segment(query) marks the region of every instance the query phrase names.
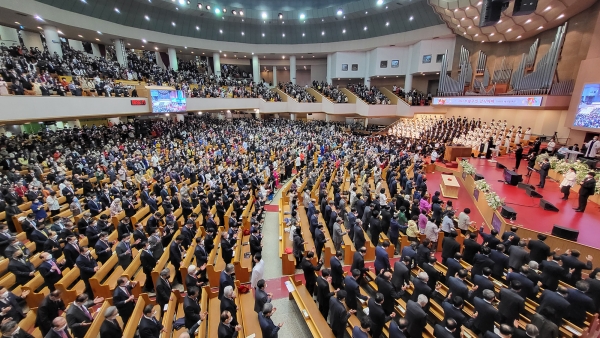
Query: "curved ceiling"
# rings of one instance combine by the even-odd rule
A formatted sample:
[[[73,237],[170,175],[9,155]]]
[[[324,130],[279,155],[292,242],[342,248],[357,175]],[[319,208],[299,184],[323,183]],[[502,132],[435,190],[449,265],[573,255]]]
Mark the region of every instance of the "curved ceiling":
[[[395,34],[438,25],[444,23],[425,0],[366,0],[358,1],[336,0],[304,0],[300,1],[282,0],[223,0],[206,2],[197,0],[35,0],[41,3],[65,10],[127,26],[164,33],[209,40],[257,44],[309,44],[356,40]],[[211,6],[209,11],[207,5]]]
[[[508,7],[502,14],[499,22],[491,26],[479,27],[483,0],[428,0],[434,10],[455,34],[474,41],[491,42],[516,41],[537,35],[541,32],[558,26],[593,5],[598,0],[538,0],[536,11],[530,14],[517,16],[513,15],[514,0],[510,2]]]

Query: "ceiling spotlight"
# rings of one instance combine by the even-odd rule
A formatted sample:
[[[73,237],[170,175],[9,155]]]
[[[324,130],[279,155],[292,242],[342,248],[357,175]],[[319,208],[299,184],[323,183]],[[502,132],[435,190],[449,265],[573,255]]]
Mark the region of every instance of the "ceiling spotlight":
[[[516,39],[519,39],[523,36],[520,35],[516,37],[518,38]]]
[[[279,19],[283,19],[283,14],[282,13],[278,13],[278,17]]]
[[[470,8],[471,7],[466,7],[466,10],[469,10]]]
[[[118,8],[114,8],[115,12],[120,13],[120,10]]]
[[[241,34],[243,36],[246,34],[242,31]]]
[[[202,9],[202,4],[200,3],[197,4],[198,9]]]
[[[464,16],[462,19],[461,17],[461,21],[465,20]]]
[[[383,4],[383,0],[377,0],[377,5],[382,5]]]
[[[218,8],[214,8],[216,9],[214,10],[216,14],[220,14],[221,12],[222,11]]]
[[[78,35],[78,37],[83,38],[83,36],[82,35]]]
[[[155,50],[158,50],[160,48],[156,47],[155,46]]]
[[[94,39],[97,41],[100,41],[100,39],[98,38]],[[143,47],[143,46],[142,45],[142,47]]]
[[[504,41],[502,40],[501,40],[497,43],[502,43]]]
[[[301,20],[305,19],[305,14],[300,14],[300,18]]]
[[[141,47],[143,48],[146,47],[142,45]],[[96,40],[101,41],[99,39]]]
[[[457,8],[453,11],[456,12],[458,11],[458,8]]]
[[[368,11],[365,11],[365,14],[368,14]]]
[[[224,53],[224,57],[227,57],[226,53],[225,55]]]
[[[466,35],[468,33],[464,32],[463,35]]]
[[[543,29],[543,26],[540,26],[536,29],[539,30]]]
[[[525,22],[527,24],[531,22],[533,20],[529,19]]]
[[[498,22],[498,23],[502,23],[502,19],[501,18]]]
[[[34,18],[39,21],[43,21],[43,20],[39,15],[35,15]]]
[[[63,31],[57,30],[58,34],[62,34],[61,35],[65,33],[61,32]]]
[[[344,30],[341,32],[345,34],[346,33],[346,29],[342,29]]]
[[[343,12],[341,8],[339,9],[338,9],[336,14],[339,16],[343,14]]]
[[[468,29],[471,29],[472,27],[473,26],[469,26]]]
[[[490,36],[494,36],[495,34],[496,33],[491,33]]]
[[[262,37],[265,37],[265,33],[262,33]]]
[[[326,35],[325,34],[324,30],[323,32],[322,30],[322,36]]]
[[[210,5],[206,5],[206,8],[207,10],[211,10],[211,6]]]
[[[475,37],[479,36],[477,35],[479,34],[475,34]]]
[[[130,43],[127,43],[128,46],[130,46]]]
[[[481,6],[482,5],[482,1],[479,1],[477,5],[477,6]]]
[[[148,22],[150,19],[148,15],[145,15],[145,18]]]
[[[475,16],[474,19],[476,20],[478,17],[479,16]]]
[[[368,30],[367,29],[367,26],[364,26],[364,31]]]
[[[285,33],[282,33],[282,37],[285,37]]]
[[[413,16],[410,16],[409,21],[411,21],[415,18]]]
[[[185,0],[179,0],[179,4],[183,5],[185,2]]]
[[[507,33],[512,31],[512,28],[509,28],[507,31]]]
[[[236,10],[232,10],[232,13],[233,15],[237,15],[237,11]]]
[[[184,49],[187,49],[187,46],[184,46]]]
[[[387,26],[385,27],[389,26],[389,22],[386,22],[385,26]]]
[[[544,11],[547,11],[551,9],[553,7],[549,6],[547,7],[546,7]]]
[[[557,19],[560,19],[564,17],[564,14],[562,14],[558,16]]]
[[[15,22],[15,24],[20,25],[20,22]]]
[[[146,39],[142,39],[143,44],[144,43],[147,43],[147,40]]]
[[[243,10],[240,10],[239,12],[240,16],[243,16],[244,14]]]
[[[174,9],[179,10],[179,8],[177,7]]]
[[[196,30],[200,30],[200,27],[198,26],[196,26]]]
[[[223,32],[221,28],[219,31],[222,35]]]
[[[305,33],[302,33],[303,38],[305,35]]]
[[[85,0],[81,0],[82,3],[86,3],[87,5],[87,1]]]
[[[38,26],[37,28],[41,30],[43,30],[43,28]]]
[[[262,18],[265,19],[267,18],[267,13],[265,12],[264,11],[261,15]]]
[[[282,56],[282,59],[285,59],[285,56]]]
[[[172,26],[175,27],[176,26],[175,22],[172,22]]]
[[[102,35],[102,32],[98,31],[96,32],[101,35]]]
[[[224,12],[222,13],[224,13],[228,12],[227,11],[226,7],[225,9],[224,7],[222,11]]]

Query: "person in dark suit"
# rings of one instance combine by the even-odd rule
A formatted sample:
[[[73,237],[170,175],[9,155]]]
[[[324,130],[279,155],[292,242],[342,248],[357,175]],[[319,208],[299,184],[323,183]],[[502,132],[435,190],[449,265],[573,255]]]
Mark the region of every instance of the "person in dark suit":
[[[369,267],[365,267],[364,261],[364,257],[366,254],[366,249],[365,247],[361,247],[358,251],[354,253],[353,260],[351,267],[352,271],[356,269],[357,269],[362,272],[361,273],[361,279],[363,275],[371,269]]]
[[[482,225],[479,230],[479,234],[482,236],[483,242],[484,244],[488,242],[487,247],[488,247],[492,250],[496,248],[497,244],[501,244],[501,240],[497,237],[498,233],[498,231],[494,229],[492,229],[490,234],[486,234],[483,230],[484,228]]]
[[[67,308],[66,315],[68,326],[74,338],[84,338],[88,330],[93,319],[92,315],[88,309],[95,305],[103,302],[104,298],[97,298],[94,300],[87,300],[89,299],[87,294],[84,293],[77,296],[74,302]]]
[[[387,271],[383,271],[380,275],[376,277],[375,282],[376,283],[378,292],[384,295],[384,301],[382,306],[387,316],[394,311],[395,300],[401,298],[404,293],[406,286],[402,286],[400,289],[396,289],[391,282],[392,276],[391,272]]]
[[[220,316],[220,322],[218,328],[218,338],[237,338],[239,332],[243,328],[239,325],[232,325],[233,318],[231,314],[227,311],[223,311]]]
[[[258,230],[259,229],[255,228],[251,230],[250,243],[250,248],[251,256],[253,256],[257,253],[262,252],[262,242],[261,244],[262,239],[258,235]]]
[[[481,253],[476,254],[474,258],[473,266],[471,271],[472,275],[477,275],[482,273],[483,268],[488,267],[492,269],[494,265],[494,261],[489,258],[490,252],[491,254],[491,249],[488,247],[483,246],[481,250]]]
[[[66,309],[65,305],[63,301],[60,297],[60,292],[53,289],[48,296],[44,298],[42,302],[39,305],[37,310],[36,315],[35,327],[39,328],[43,336],[46,336],[52,328],[52,323],[53,319],[59,317],[61,311],[63,311]]]
[[[79,234],[86,234],[87,227],[90,225],[93,219],[92,220],[91,215],[89,212],[85,212],[83,215],[83,216],[77,223],[77,227]]]
[[[570,272],[568,275],[562,264],[562,257],[556,254],[552,256],[551,260],[541,261],[540,268],[542,272],[541,277],[541,281],[544,288],[551,290],[556,290],[559,284],[559,281],[565,278],[570,278]]]
[[[366,301],[370,298],[369,297],[361,294],[359,285],[358,280],[361,275],[361,271],[357,269],[353,269],[355,270],[351,270],[351,275],[347,275],[344,279],[344,289],[347,294],[346,300],[346,304],[350,310],[351,309],[357,310],[358,308],[357,298]]]
[[[523,265],[528,263],[530,260],[529,252],[525,249],[527,242],[522,240],[516,245],[512,245],[508,248],[509,260],[508,265],[514,270],[518,269]]]
[[[457,235],[456,231],[451,231],[449,236],[445,236],[442,243],[442,264],[445,265],[448,258],[454,257],[454,253],[460,252],[461,247],[459,243],[455,239]]]
[[[527,277],[527,275],[530,271],[529,266],[524,265],[518,270],[519,272],[514,271],[510,270],[506,277],[507,283],[511,283],[514,280],[521,282],[521,289],[519,293],[522,298],[529,298],[534,299],[539,291],[539,285],[536,284]]]
[[[127,277],[121,277],[117,279],[117,286],[113,292],[113,303],[116,307],[123,320],[123,324],[126,325],[132,314],[134,310],[136,301],[132,291],[134,287],[137,283],[134,281],[132,282],[127,279]]]
[[[202,319],[201,309],[199,303],[198,295],[199,291],[197,287],[188,288],[187,296],[184,299],[184,306],[183,304],[185,323],[185,327],[189,329],[195,324]]]
[[[434,330],[434,336],[437,338],[453,338],[455,337],[455,333],[457,330],[457,323],[454,319],[450,318],[448,319],[444,319],[443,323],[437,324],[435,325]]]
[[[523,158],[523,149],[521,145],[522,144],[517,144],[517,147],[515,151],[515,168],[514,166],[515,173],[519,168],[520,164]]]
[[[492,270],[492,276],[497,279],[501,279],[504,274],[504,270],[509,267],[509,256],[505,255],[504,252],[505,248],[503,244],[498,244],[495,250],[491,250],[489,257],[494,263]]]
[[[263,338],[278,338],[278,332],[283,325],[283,323],[280,323],[277,325],[274,324],[271,318],[275,310],[272,305],[273,304],[267,303],[259,313],[258,318],[259,323],[261,330]]]
[[[52,321],[52,327],[49,331],[44,337],[45,338],[70,338],[72,337],[70,333],[68,332],[67,327],[67,321],[64,317],[60,316],[56,316]]]
[[[477,233],[473,232],[464,240],[463,247],[463,251],[462,253],[464,261],[472,265],[475,254],[479,253],[481,249],[481,245],[477,241]]]
[[[266,283],[264,279],[260,279],[257,283],[255,290],[255,303],[254,308],[255,312],[260,313],[266,303],[270,303],[272,298],[272,294],[268,293],[265,291]]]
[[[137,223],[133,232],[133,238],[135,243],[137,243],[135,246],[136,249],[141,250],[143,249],[144,245],[143,243],[146,243],[148,240],[148,238],[141,223]]]
[[[510,323],[512,324],[501,324],[499,328],[499,332],[502,336],[497,335],[493,330],[489,331],[486,332],[483,336],[483,338],[493,338],[512,337],[516,337],[514,328],[511,326],[514,324]]]
[[[429,261],[429,257],[431,256],[431,241],[427,238],[425,238],[422,243],[418,245],[416,252],[416,259],[417,265],[421,267]]]
[[[224,288],[223,296],[220,302],[220,312],[229,311],[233,317],[232,325],[238,325],[237,316],[237,307],[235,303],[236,294],[232,286],[228,286]]]
[[[589,290],[589,282],[581,280],[576,282],[576,289],[568,289],[568,296],[566,298],[570,305],[566,319],[578,326],[583,326],[586,318],[586,312],[595,313],[597,309],[593,300],[587,293]]]
[[[322,259],[321,258],[322,251],[324,247],[326,242],[327,242],[331,239],[326,237],[323,229],[324,227],[322,223],[318,223],[316,230],[315,228],[314,240],[315,250],[317,257],[318,260]]]
[[[537,187],[544,188],[546,178],[551,167],[550,163],[548,158],[545,158],[543,162],[540,165],[539,173],[540,177],[540,181]]]
[[[428,298],[422,294],[418,296],[417,302],[411,300],[407,301],[405,318],[408,322],[408,332],[411,337],[422,337],[422,335],[426,325],[427,314],[424,310],[428,303]]]
[[[330,288],[331,278],[329,269],[322,269],[321,272],[321,276],[317,277],[317,301],[319,305],[319,310],[325,319],[327,320],[330,308],[330,298],[334,296],[336,292],[330,292]]]
[[[443,301],[441,305],[444,312],[444,321],[451,319],[456,322],[456,327],[461,327],[465,322],[466,324],[467,319],[462,310],[464,306],[464,301],[461,297],[457,296],[453,296],[452,294],[448,294],[448,297]],[[455,338],[460,338],[460,331],[458,332],[454,331],[452,336]],[[449,298],[452,297],[452,299]]]
[[[170,269],[165,267],[160,273],[160,275],[155,284],[156,288],[156,301],[160,307],[161,318],[164,311],[165,305],[169,302],[172,297],[172,286],[170,280]]]
[[[116,306],[109,306],[104,313],[105,319],[102,324],[100,328],[100,338],[106,338],[123,337],[123,331],[117,319],[120,314]]]
[[[347,295],[344,290],[340,290],[336,292],[336,297],[330,297],[328,306],[330,315],[330,326],[336,338],[344,338],[346,330],[347,322],[350,316],[356,313],[356,310],[351,309],[347,311],[345,306],[344,306],[343,302]]]
[[[459,270],[463,269],[463,267],[460,262],[463,257],[464,256],[460,253],[456,253],[453,258],[449,258],[446,262],[447,272],[446,270],[445,278],[447,281],[450,276],[454,276]]]
[[[410,280],[410,265],[411,261],[410,257],[406,256],[394,263],[394,271],[392,275],[392,279],[391,281],[396,290],[400,290],[403,287],[409,284]]]
[[[371,321],[371,330],[370,330],[372,338],[380,338],[384,327],[387,322],[394,318],[396,314],[394,312],[388,316],[386,316],[382,306],[384,300],[384,296],[380,293],[376,293],[375,297],[368,300],[369,315],[368,315]]]
[[[550,254],[550,247],[544,242],[547,237],[545,234],[537,234],[537,240],[530,240],[527,245],[529,252],[531,260],[541,263],[542,261],[547,259]]]
[[[578,191],[579,198],[578,203],[578,207],[574,210],[577,212],[584,212],[587,205],[587,201],[589,197],[595,193],[596,182],[595,178],[595,172],[591,171],[586,176],[582,183],[581,182],[579,193]]]
[[[546,309],[552,309],[555,317],[550,319],[558,326],[562,325],[562,320],[568,313],[570,305],[569,301],[566,299],[568,296],[568,292],[567,288],[563,286],[559,286],[556,292],[549,290],[544,290],[541,295],[539,299],[539,305],[536,312],[541,313]]]
[[[91,220],[89,225],[86,229],[85,234],[88,240],[88,245],[91,247],[95,247],[95,245],[99,239],[101,231],[97,225],[97,221],[95,220]]]
[[[35,273],[35,267],[30,261],[25,259],[24,254],[20,249],[19,251],[15,251],[9,261],[7,270],[15,275],[15,283],[17,286],[26,284],[28,282],[32,279]]]
[[[600,307],[600,272],[599,274],[600,268],[596,268],[589,276],[590,277],[585,280],[588,284],[589,288],[587,295],[592,298],[595,304],[596,312]]]
[[[561,254],[562,265],[566,272],[572,270],[570,278],[564,280],[571,285],[575,285],[577,281],[581,280],[582,276],[582,270],[591,270],[593,257],[589,254],[586,258],[586,264],[579,260],[580,254],[579,250],[572,250],[568,249],[562,256]]]
[[[375,260],[374,265],[376,273],[380,273],[381,270],[389,271],[391,268],[389,260],[389,256],[387,252],[387,248],[391,245],[388,240],[384,240],[380,245],[375,248]]]
[[[222,271],[220,275],[219,286],[219,292],[218,299],[221,299],[223,295],[223,291],[226,286],[232,286],[234,285],[234,281],[232,277],[230,276],[235,272],[233,264],[227,264],[224,270],[225,271]]]
[[[43,222],[40,222],[36,224],[36,228],[31,232],[30,236],[30,240],[34,242],[36,244],[36,248],[35,252],[42,252],[46,241],[48,240],[49,236],[48,232],[47,231]]]
[[[132,254],[130,241],[130,237],[131,237],[129,233],[124,233],[120,238],[120,243],[116,247],[115,251],[118,257],[118,262],[121,267],[125,269],[130,265],[133,259]],[[179,268],[176,265],[175,268]]]
[[[353,235],[353,240],[356,250],[359,250],[360,248],[365,246],[366,240],[364,231],[361,225],[363,221],[359,220],[356,220],[354,227]]]
[[[498,310],[491,304],[495,298],[494,291],[487,289],[482,291],[483,298],[475,297],[473,300],[473,304],[474,308],[477,313],[477,316],[469,320],[466,326],[472,328],[478,333],[485,335],[487,331],[493,332],[494,328],[494,322],[498,320]]]
[[[179,269],[181,266],[183,258],[183,253],[185,253],[185,249],[180,245],[183,241],[184,237],[182,235],[178,235],[172,242],[169,248],[169,260],[176,270],[175,279],[178,283],[183,284],[182,278],[180,273],[178,273]]]
[[[99,233],[99,238],[94,247],[95,248],[95,252],[97,256],[97,261],[103,263],[103,264],[111,257],[113,253],[112,248],[114,242],[109,242],[108,237],[108,233],[104,232]]]
[[[432,293],[433,289],[428,286],[429,275],[424,271],[419,273],[415,278],[414,276],[412,280],[413,286],[413,291],[412,295],[410,299],[416,301],[420,294],[424,294],[427,298],[431,298]]]
[[[80,247],[80,254],[76,261],[76,265],[80,271],[80,278],[84,281],[86,288],[86,292],[92,299],[94,296],[89,280],[95,273],[99,268],[97,263],[95,259],[91,256],[91,252],[87,246],[82,246],[84,247]]]
[[[411,262],[410,267],[411,269],[415,267],[416,266],[416,262],[417,252],[418,243],[413,241],[408,245],[402,248],[401,255],[401,257],[409,257],[411,258]]]
[[[144,307],[142,319],[141,317],[138,327],[138,330],[140,337],[149,338],[160,338],[162,332],[166,332],[163,326],[156,318],[156,312],[154,309],[153,305],[147,305]]]
[[[427,285],[433,290],[436,286],[436,285],[441,279],[441,274],[435,267],[437,260],[434,256],[430,256],[428,262],[424,264],[423,263],[422,269],[426,272],[428,276],[428,280]]]
[[[343,263],[342,260],[343,254],[341,250],[337,250],[335,255],[330,259],[331,279],[331,283],[334,288],[338,289],[342,287],[342,283],[344,279]]]
[[[57,263],[53,257],[49,253],[45,252],[39,255],[41,260],[42,258],[42,263],[38,266],[38,270],[43,278],[46,285],[51,291],[55,291],[55,284],[63,277],[61,269],[62,264]]]
[[[462,269],[457,272],[455,276],[448,276],[446,283],[448,287],[448,291],[454,296],[460,296],[463,300],[467,300],[471,299],[473,292],[477,290],[477,287],[474,287],[475,290],[469,290],[466,283],[466,279],[468,275],[468,271],[466,269]]]
[[[485,267],[482,272],[482,275],[473,275],[472,280],[473,284],[478,288],[473,292],[472,297],[477,297],[482,298],[482,294],[483,290],[487,289],[492,290],[494,289],[494,285],[490,278],[491,272],[491,268]]]
[[[315,272],[320,270],[323,264],[323,263],[320,259],[317,265],[313,265],[311,262],[314,256],[314,251],[309,251],[305,257],[302,260],[300,265],[302,270],[303,270],[307,289],[310,295],[313,296],[317,278]]]
[[[518,280],[514,280],[510,282],[510,289],[506,288],[502,288],[499,293],[498,298],[500,302],[498,306],[499,319],[500,323],[504,323],[512,325],[515,320],[519,318],[519,314],[524,311],[525,300],[521,297],[519,293],[521,289],[521,284]]]
[[[229,264],[233,258],[233,254],[235,246],[236,246],[237,234],[234,234],[230,240],[229,235],[227,232],[223,232],[221,238],[221,253],[222,257],[226,264]]]

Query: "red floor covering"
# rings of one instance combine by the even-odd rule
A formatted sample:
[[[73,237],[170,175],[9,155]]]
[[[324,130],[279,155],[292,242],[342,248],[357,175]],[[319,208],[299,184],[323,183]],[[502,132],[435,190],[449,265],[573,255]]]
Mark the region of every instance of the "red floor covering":
[[[496,164],[483,159],[471,158],[470,163],[474,165],[478,173],[483,175],[485,179],[496,193],[506,200],[506,204],[514,209],[517,213],[516,224],[538,231],[550,233],[554,224],[579,230],[578,243],[600,248],[596,235],[600,228],[600,207],[596,204],[589,201],[584,214],[573,211],[578,205],[578,195],[572,191],[568,200],[561,200],[562,194],[559,187],[560,183],[547,178],[544,188],[535,188],[544,198],[556,206],[560,212],[547,211],[539,207],[540,199],[528,197],[524,190],[498,181],[503,179],[503,170],[496,168]],[[514,157],[505,157],[498,158],[500,163],[504,164],[510,169],[514,168],[515,161]],[[520,166],[518,173],[523,175],[524,182],[527,183],[527,164],[524,160]],[[540,183],[538,173],[533,173],[529,183],[535,186]]]

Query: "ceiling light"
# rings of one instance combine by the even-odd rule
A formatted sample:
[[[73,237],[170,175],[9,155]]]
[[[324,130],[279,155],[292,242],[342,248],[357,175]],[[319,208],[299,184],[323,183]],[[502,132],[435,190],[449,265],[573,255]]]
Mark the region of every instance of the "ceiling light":
[[[471,7],[466,7],[466,10],[469,10],[470,8]]]
[[[221,49],[220,51],[219,49],[219,53],[222,53]]]
[[[282,25],[283,24],[286,22],[282,21]]]
[[[206,8],[207,10],[211,10],[211,6],[210,5],[206,5]]]
[[[224,13],[228,12],[227,11],[226,7],[225,9],[224,7],[222,11],[224,12],[222,13]]]
[[[217,14],[220,14],[221,12],[222,11],[218,8],[215,8],[214,12]]]
[[[62,34],[64,33],[60,30],[57,30],[58,34]]]
[[[20,23],[19,22],[15,22],[15,24],[20,25]]]
[[[78,35],[78,37],[83,38],[83,36],[82,35]]]
[[[377,5],[382,5],[383,4],[383,0],[377,0]]]
[[[466,35],[468,33],[464,32],[463,35]]]
[[[322,36],[326,35],[325,34],[324,30],[323,32],[322,30]]]
[[[385,26],[389,26],[389,22],[386,22]]]
[[[120,10],[118,8],[114,8],[115,12],[120,13]]]
[[[198,9],[202,9],[202,4],[200,3],[197,4]]]
[[[365,14],[368,14],[368,11],[365,11]]]
[[[479,1],[477,5],[477,6],[481,6],[482,5],[482,1]]]
[[[525,22],[527,24],[531,22],[533,20],[529,19]]]
[[[546,7],[544,11],[547,11],[551,9],[553,7],[549,6],[547,7]]]
[[[305,33],[302,33],[303,38],[305,35]]]
[[[191,53],[192,54],[194,54],[193,50]]]
[[[265,33],[262,33],[262,37],[265,37]]]
[[[187,49],[187,46],[184,46],[184,49]]]
[[[539,30],[543,29],[543,26],[540,26],[536,29]]]
[[[501,18],[498,22],[498,23],[502,23],[502,19]]]
[[[458,10],[458,8],[453,11],[455,12],[459,11]]]
[[[179,10],[179,8],[177,7],[174,9]]]
[[[224,57],[227,57],[226,53],[225,55],[224,53]]]
[[[501,40],[497,43],[502,43],[504,41]]]
[[[507,33],[512,31],[512,28],[509,28],[507,31]]]
[[[219,31],[222,35],[223,32],[221,28]]]
[[[244,14],[244,13],[241,9],[239,12],[240,16],[243,16]]]
[[[342,29],[344,30],[341,32],[345,34],[346,33],[346,29]]]
[[[343,14],[343,12],[341,8],[337,10],[336,14],[339,16]]]
[[[282,56],[282,59],[285,59],[285,56]]]
[[[344,19],[347,17],[344,15],[343,18]]]
[[[156,47],[155,46],[155,50],[158,50],[160,48]]]
[[[237,11],[236,10],[232,10],[232,13],[233,15],[237,15]]]
[[[246,34],[242,31],[241,34],[243,36]]]
[[[96,32],[101,35],[102,35],[102,32],[98,31]]]
[[[267,17],[267,13],[265,12],[264,11],[261,15],[263,19],[266,19]]]
[[[364,31],[368,30],[367,29],[367,26],[364,26]]]
[[[81,0],[82,3],[87,3],[87,1],[85,0]]]
[[[142,45],[141,47],[143,48],[146,47]],[[101,41],[99,39],[96,40]]]
[[[475,16],[474,19],[475,20],[479,17],[477,16]]]
[[[43,20],[39,15],[35,15],[34,18],[39,21],[43,21]]]
[[[305,14],[300,14],[300,18],[301,20],[305,19]]]
[[[185,0],[179,0],[179,2],[182,6],[185,2]]]
[[[198,26],[196,26],[196,30],[200,30],[200,27]]]
[[[37,28],[41,30],[43,30],[43,28],[38,26]]]
[[[127,43],[128,46],[130,46],[130,43]]]
[[[461,21],[465,20],[464,16],[462,19],[461,17]]]
[[[150,19],[148,15],[145,15],[145,19],[148,20]]]
[[[411,21],[415,18],[413,16],[410,16],[409,21]]]
[[[560,19],[564,17],[564,14],[562,14],[558,16],[557,19]]]
[[[478,35],[478,33],[473,36],[477,37]]]
[[[243,22],[244,22],[244,19],[240,20]]]
[[[324,19],[322,19],[322,22],[324,22]]]
[[[496,33],[491,33],[490,36],[494,36],[495,34]]]
[[[172,26],[175,27],[176,26],[175,22],[172,22]]]
[[[99,41],[101,40],[97,38],[94,40]],[[142,47],[143,47],[143,46],[142,45]]]
[[[285,37],[285,33],[282,33],[282,37]]]
[[[314,58],[316,56],[313,55],[312,57]]]
[[[523,36],[520,35],[516,37],[518,38],[516,39],[519,39]]]
[[[144,43],[147,43],[147,40],[146,39],[142,39],[143,44]]]
[[[283,19],[283,14],[282,13],[278,13],[278,17],[279,19]]]
[[[472,27],[473,26],[469,26],[468,29],[471,29]]]

